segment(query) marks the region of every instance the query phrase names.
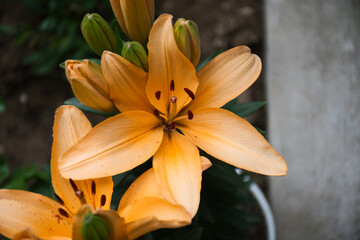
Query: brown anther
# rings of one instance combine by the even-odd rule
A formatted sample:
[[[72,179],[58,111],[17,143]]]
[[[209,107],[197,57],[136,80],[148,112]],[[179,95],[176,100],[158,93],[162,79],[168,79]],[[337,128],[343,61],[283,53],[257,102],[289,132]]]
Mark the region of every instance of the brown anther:
[[[170,91],[174,91],[175,86],[174,85],[174,80],[171,80],[170,87]]]
[[[159,100],[161,96],[161,91],[156,91],[155,94],[156,99]]]
[[[69,180],[72,187],[75,193],[76,193],[76,192],[78,189],[76,185],[72,179],[70,178]]]
[[[193,115],[192,111],[188,110],[187,115],[188,113],[188,118],[189,120],[193,119]]]
[[[54,195],[58,202],[62,205],[64,205],[64,202],[55,192]]]
[[[189,96],[192,100],[194,100],[195,96],[193,92],[189,89],[188,88],[184,88],[185,91]]]
[[[178,97],[174,96],[170,98],[170,100],[172,103],[176,103],[177,102],[177,98]]]
[[[155,109],[154,112],[154,114],[156,117],[160,117],[160,113],[159,110]]]
[[[173,131],[175,128],[175,124],[176,123],[172,122],[171,121],[170,126],[171,131]]]
[[[94,180],[92,180],[91,189],[92,195],[95,195],[96,193],[96,185]]]
[[[69,217],[69,215],[64,209],[60,208],[59,207],[58,211],[61,215],[67,218]]]
[[[102,195],[101,196],[100,202],[101,206],[104,206],[106,202],[106,197],[104,194]]]
[[[76,196],[80,199],[81,199],[85,196],[84,195],[83,191],[79,190],[78,189],[75,193]]]

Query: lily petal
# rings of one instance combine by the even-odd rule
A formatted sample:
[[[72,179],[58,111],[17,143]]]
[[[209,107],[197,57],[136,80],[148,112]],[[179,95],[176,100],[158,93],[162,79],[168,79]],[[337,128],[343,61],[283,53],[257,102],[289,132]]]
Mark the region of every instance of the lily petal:
[[[203,156],[199,157],[201,158],[201,161],[202,171],[204,171],[211,167],[212,165],[211,161],[207,158]]]
[[[150,33],[148,46],[149,52],[149,77],[146,89],[147,96],[151,103],[162,113],[167,114],[169,106],[170,99],[173,95],[177,97],[177,112],[191,100],[191,99],[184,89],[186,88],[193,93],[195,93],[199,83],[195,73],[195,69],[191,62],[184,56],[178,48],[175,40],[172,22],[172,16],[167,14],[162,14],[155,22]],[[174,90],[172,95],[170,88],[172,79],[174,82]]]
[[[215,157],[239,168],[258,173],[268,175],[279,176],[286,175],[287,167],[285,160],[275,151],[261,134],[249,123],[245,120],[228,111],[222,109],[208,108],[203,108],[193,112],[194,116],[192,120],[184,119],[178,122],[178,128],[198,146],[209,154]]]
[[[111,52],[105,51],[102,56],[101,61],[101,66],[103,74],[108,83],[110,87],[110,97],[114,103],[117,108],[122,112],[133,110],[142,110],[147,111],[152,113],[154,108],[146,97],[145,90],[148,75],[140,68],[131,63],[122,57],[116,54]]]
[[[182,205],[189,213],[193,217],[196,213],[199,205],[202,173],[200,156],[197,147],[193,144],[183,135],[175,131],[170,134],[164,132],[163,142],[153,158],[153,164],[155,177],[164,195],[169,201]]]
[[[61,106],[56,110],[53,131],[53,140],[51,160],[51,174],[53,186],[58,199],[73,214],[75,214],[81,206],[80,200],[76,197],[74,189],[69,180],[64,178],[60,174],[58,164],[59,157],[75,144],[92,129],[91,124],[83,113],[77,108],[73,106]],[[105,195],[107,199],[111,199],[113,190],[113,184],[111,176],[106,178],[99,178],[95,180],[74,181],[73,183],[79,190],[83,191],[86,201],[91,204],[94,209],[101,207],[101,196]],[[110,209],[110,201],[107,201],[103,207],[106,209]]]
[[[181,206],[172,204],[165,200],[157,198],[150,197],[137,200],[132,204],[128,206],[121,212],[121,216],[125,219],[128,229],[129,237],[131,239],[135,239],[149,232],[162,228],[176,228],[187,225],[191,223],[191,218],[185,209]]]
[[[44,196],[34,193],[18,190],[12,190],[0,189],[0,233],[8,238],[12,238],[20,231],[28,229],[36,236],[42,239],[45,239],[52,236],[58,236],[71,237],[72,218],[70,215],[66,217],[60,214],[59,209],[64,210],[60,204]]]
[[[197,75],[200,81],[198,89],[196,93],[196,98],[187,107],[192,110],[205,107],[220,107],[224,105],[229,101],[237,97],[254,83],[260,74],[261,70],[261,60],[257,55],[251,54],[251,50],[245,46],[239,46],[231,49],[219,55],[198,71]]]
[[[124,194],[121,199],[118,207],[118,211],[120,215],[122,210],[137,200],[141,199],[145,197],[154,197],[162,199],[165,199],[161,192],[161,190],[156,181],[153,168],[151,168],[144,173],[133,182],[128,189]]]
[[[59,161],[59,167],[61,176],[79,180],[86,179],[90,176],[96,178],[115,175],[129,170],[141,164],[151,157],[156,151],[161,143],[163,135],[163,129],[161,126],[161,121],[152,114],[142,111],[128,111],[107,119],[96,126],[84,137],[75,145],[62,155]]]

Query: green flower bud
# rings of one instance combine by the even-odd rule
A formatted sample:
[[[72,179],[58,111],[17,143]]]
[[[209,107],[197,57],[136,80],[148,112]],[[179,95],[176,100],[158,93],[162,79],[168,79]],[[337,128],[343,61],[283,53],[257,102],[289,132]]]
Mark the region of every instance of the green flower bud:
[[[146,51],[140,43],[135,41],[131,41],[133,42],[126,42],[123,47],[121,53],[122,57],[123,57],[135,65],[141,68],[145,71],[147,72],[148,70],[148,59]]]
[[[198,28],[195,22],[190,20],[186,20],[182,18],[179,18],[176,22],[174,26],[174,34],[176,42],[180,51],[192,62],[195,67],[199,61],[201,53],[200,37],[199,33]]]
[[[84,216],[84,218],[81,229],[82,236],[83,240],[107,240],[109,239],[110,231],[109,225],[107,223],[102,217],[95,215],[91,213],[89,213]]]
[[[86,14],[81,23],[81,29],[83,36],[90,47],[100,56],[102,55],[102,52],[106,50],[114,52],[116,51],[116,39],[112,30],[108,23],[98,14],[94,13],[92,14]]]

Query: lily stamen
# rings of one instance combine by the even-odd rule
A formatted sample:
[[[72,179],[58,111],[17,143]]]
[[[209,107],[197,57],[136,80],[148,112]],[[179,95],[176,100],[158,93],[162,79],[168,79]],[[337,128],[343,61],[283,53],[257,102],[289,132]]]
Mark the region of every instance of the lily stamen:
[[[64,205],[64,202],[55,192],[54,195],[58,202],[62,205]]]
[[[156,99],[159,100],[160,100],[161,95],[161,91],[156,91],[155,94]]]
[[[177,110],[177,98],[176,96],[172,96],[170,99],[171,105],[170,103],[170,108],[168,118],[169,121],[174,120],[172,119],[176,116]]]
[[[69,218],[69,215],[66,210],[65,210],[61,208],[58,209],[59,214],[67,218]]]
[[[190,89],[186,88],[184,88],[184,90],[189,96],[193,101],[195,99],[195,95],[194,94]]]
[[[170,91],[174,91],[175,86],[174,85],[174,80],[171,80],[170,87]]]

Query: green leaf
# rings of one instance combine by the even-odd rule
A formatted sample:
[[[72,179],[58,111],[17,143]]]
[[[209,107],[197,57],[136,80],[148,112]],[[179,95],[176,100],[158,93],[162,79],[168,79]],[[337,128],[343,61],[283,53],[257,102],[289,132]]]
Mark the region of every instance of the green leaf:
[[[184,235],[180,240],[200,240],[202,235],[203,228],[201,227],[197,228],[196,228]]]
[[[28,167],[21,167],[14,170],[11,174],[9,178],[4,185],[3,188],[10,189],[17,189],[26,190],[27,186],[26,181],[35,177],[36,177],[37,173],[37,169],[36,165],[31,165]]]
[[[2,182],[8,177],[9,173],[9,168],[7,163],[3,157],[4,156],[0,155],[0,183]]]
[[[0,33],[9,34],[14,34],[18,31],[17,30],[15,27],[5,24],[0,24]]]
[[[86,59],[93,62],[99,65],[101,64],[101,59],[97,59],[92,58],[88,59]],[[61,67],[64,71],[65,69],[65,61],[59,64],[60,69]],[[72,60],[82,61],[85,59],[74,59]]]
[[[214,58],[218,55],[223,52],[223,50],[219,50],[213,53],[209,56],[202,62],[198,65],[196,69],[197,69],[197,71],[199,70]]]
[[[0,114],[4,112],[5,110],[5,103],[1,95],[0,96]]]
[[[78,108],[83,111],[93,113],[102,116],[109,117],[114,116],[120,113],[118,112],[110,113],[106,113],[93,109],[89,107],[88,107],[80,102],[80,101],[75,97],[69,99],[64,102],[65,105],[72,105]]]
[[[222,107],[232,112],[241,117],[245,117],[260,109],[261,108],[266,105],[266,102],[264,101],[249,102],[247,103],[237,104],[237,99],[234,99]]]

